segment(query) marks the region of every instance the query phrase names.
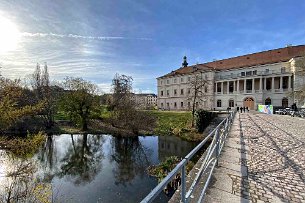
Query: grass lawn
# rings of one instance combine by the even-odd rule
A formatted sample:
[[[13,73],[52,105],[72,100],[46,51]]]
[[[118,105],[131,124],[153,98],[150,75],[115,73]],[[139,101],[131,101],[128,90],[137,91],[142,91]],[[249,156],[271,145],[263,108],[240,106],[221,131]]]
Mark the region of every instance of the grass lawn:
[[[177,136],[189,141],[199,141],[203,139],[203,135],[201,133],[197,133],[196,129],[191,127],[192,117],[192,116],[191,112],[185,112],[187,111],[182,112],[164,111],[149,111],[149,112],[157,117],[157,126],[155,129],[154,133],[158,135],[162,135],[167,136],[172,135]]]
[[[157,117],[157,123],[156,127],[153,132],[149,132],[149,134],[153,133],[154,134],[164,136],[177,136],[189,141],[201,141],[204,137],[201,133],[197,133],[196,129],[191,127],[192,115],[190,111],[181,111],[177,112],[169,111],[165,111],[149,110],[148,112],[153,115]],[[101,118],[103,122],[111,117],[111,111],[108,111],[107,106],[101,106],[101,108],[97,110],[94,110],[92,117],[95,118]],[[63,112],[57,112],[59,113],[55,116],[55,120],[69,120],[68,116]],[[62,131],[73,132],[77,129],[72,128],[70,129],[66,128]]]

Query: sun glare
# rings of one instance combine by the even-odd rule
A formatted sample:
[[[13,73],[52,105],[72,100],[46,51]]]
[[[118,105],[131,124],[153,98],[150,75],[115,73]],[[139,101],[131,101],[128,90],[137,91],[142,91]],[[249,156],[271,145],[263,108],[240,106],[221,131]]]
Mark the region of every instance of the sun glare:
[[[15,24],[10,21],[7,19],[0,17],[0,53],[6,53],[6,52],[15,50],[19,41],[20,37],[20,33]]]

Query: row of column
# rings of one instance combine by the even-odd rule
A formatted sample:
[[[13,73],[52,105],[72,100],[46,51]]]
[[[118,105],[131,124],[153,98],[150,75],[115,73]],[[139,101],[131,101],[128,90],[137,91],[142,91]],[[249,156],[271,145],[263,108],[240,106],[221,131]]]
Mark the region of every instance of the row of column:
[[[240,80],[236,80],[232,81],[226,81],[227,85],[227,94],[229,91],[229,86],[230,82],[233,82],[233,92],[234,92],[236,88],[237,93],[238,92],[240,92],[240,86],[239,88],[240,83]],[[243,79],[244,82],[243,83],[244,87],[243,90],[246,94],[246,81],[248,80],[252,80],[252,93],[256,92],[255,91],[255,79],[257,78],[252,78],[254,79]],[[263,78],[262,77],[258,79],[260,79],[259,86],[259,92],[262,92],[263,88],[262,87]],[[287,76],[281,76],[280,79],[280,88],[279,86],[280,91],[283,91],[282,84],[283,86],[283,77],[287,77]],[[288,76],[288,87],[289,91],[291,88],[291,76]],[[267,79],[269,78],[264,78],[264,90],[267,90]],[[274,78],[276,77],[272,77],[271,90],[274,91]],[[225,82],[218,82],[220,83],[221,83],[221,93],[223,93],[224,86],[223,83]],[[217,81],[216,84],[216,92],[218,92],[218,83]],[[237,82],[237,88],[234,87],[236,87],[235,83]]]

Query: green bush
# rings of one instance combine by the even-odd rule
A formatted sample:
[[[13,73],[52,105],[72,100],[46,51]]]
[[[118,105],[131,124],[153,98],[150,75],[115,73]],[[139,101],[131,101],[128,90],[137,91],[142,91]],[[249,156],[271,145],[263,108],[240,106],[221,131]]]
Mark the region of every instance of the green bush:
[[[198,132],[202,133],[216,115],[214,112],[211,112],[200,109],[195,112],[195,118],[196,128],[198,131]]]

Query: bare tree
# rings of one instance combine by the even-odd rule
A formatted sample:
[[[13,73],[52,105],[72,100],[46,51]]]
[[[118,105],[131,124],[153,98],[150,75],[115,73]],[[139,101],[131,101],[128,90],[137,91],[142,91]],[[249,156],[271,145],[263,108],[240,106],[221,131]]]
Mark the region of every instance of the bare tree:
[[[36,96],[36,100],[39,102],[43,102],[45,104],[44,105],[42,113],[41,111],[43,119],[46,126],[48,128],[52,127],[54,124],[54,118],[56,107],[56,98],[55,91],[53,91],[51,85],[50,87],[50,82],[47,63],[45,63],[43,70],[37,62],[37,64],[36,69],[32,75],[31,80],[31,84],[34,92]]]
[[[194,70],[194,74],[191,79],[190,84],[190,91],[188,96],[188,100],[191,101],[192,105],[192,127],[194,127],[194,123],[195,111],[198,107],[205,97],[207,90],[208,81],[205,77],[205,75],[201,72],[195,72]]]
[[[112,101],[111,108],[112,110],[126,108],[126,105],[131,106],[132,101],[131,97],[132,93],[132,82],[133,80],[131,76],[122,75],[116,74],[113,80],[112,81],[113,100]]]
[[[133,133],[138,134],[140,130],[151,130],[155,124],[155,118],[151,115],[146,112],[136,110],[136,105],[132,97],[132,77],[129,76],[116,74],[114,78],[112,83],[113,93],[113,98],[111,107],[112,113],[112,125],[117,127],[121,127],[125,129],[131,130]]]

